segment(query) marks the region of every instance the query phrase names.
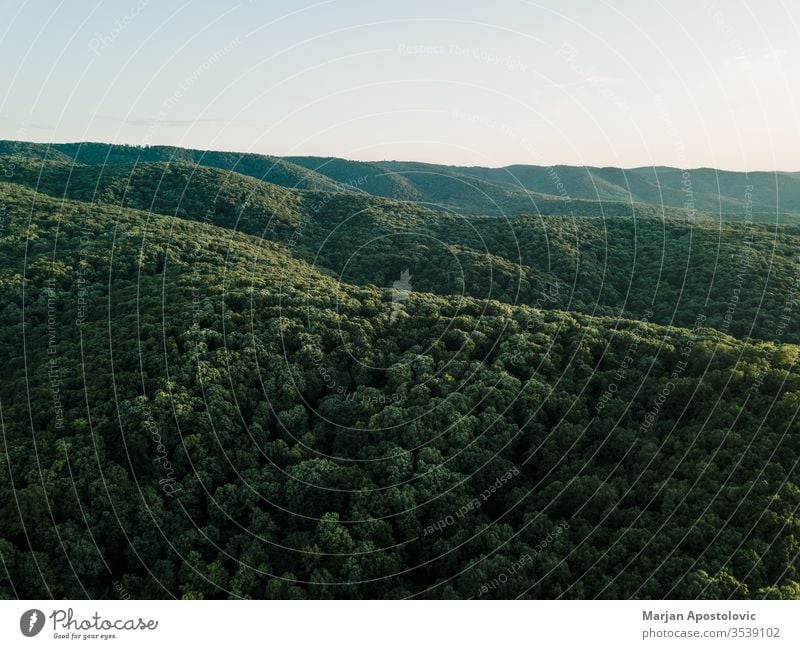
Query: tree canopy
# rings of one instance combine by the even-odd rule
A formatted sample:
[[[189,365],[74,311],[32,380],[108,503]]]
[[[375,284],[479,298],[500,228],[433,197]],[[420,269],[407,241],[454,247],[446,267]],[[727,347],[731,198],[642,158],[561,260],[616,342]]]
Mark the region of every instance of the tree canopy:
[[[102,157],[44,159],[19,152],[0,159],[0,360],[0,417],[6,462],[0,476],[0,597],[116,597],[120,587],[137,598],[590,598],[798,597],[800,389],[797,305],[800,232],[797,227],[635,214],[604,217],[527,213],[505,218],[462,214],[336,187],[288,188],[191,160],[107,163]]]

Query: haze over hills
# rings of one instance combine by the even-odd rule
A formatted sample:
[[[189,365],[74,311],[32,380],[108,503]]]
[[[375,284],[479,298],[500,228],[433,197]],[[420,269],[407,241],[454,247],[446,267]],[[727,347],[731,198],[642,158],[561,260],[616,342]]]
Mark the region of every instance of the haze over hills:
[[[358,191],[394,199],[418,201],[461,212],[498,215],[531,213],[612,216],[654,211],[656,205],[667,216],[690,213],[691,217],[718,220],[751,220],[771,222],[797,222],[800,217],[800,173],[779,171],[746,173],[704,168],[683,170],[669,167],[634,168],[516,165],[499,168],[463,167],[399,161],[363,162],[328,157],[298,156],[277,157],[259,154],[206,151],[168,146],[134,146],[93,143],[43,144],[0,140],[0,155],[24,155],[85,164],[108,164],[154,162],[183,162],[229,170],[287,187],[333,191]]]
[[[666,167],[624,169],[613,167],[597,167],[513,165],[500,168],[468,167],[447,167],[414,163],[385,162],[380,164],[393,171],[446,173],[450,171],[462,175],[523,188],[536,192],[555,193],[559,182],[563,184],[563,191],[572,198],[609,201],[629,201],[679,207],[684,207],[692,201],[696,210],[726,216],[747,211],[766,212],[797,212],[800,207],[800,178],[796,173],[778,172],[736,172],[705,168],[684,170]]]
[[[286,159],[178,149],[1,142],[0,152],[0,421],[9,469],[0,473],[0,597],[118,597],[118,584],[136,598],[800,598],[800,397],[798,301],[800,294],[800,225],[752,222],[734,209],[740,177],[729,176],[730,218],[632,201],[619,193],[620,174],[562,170],[583,198],[541,193],[541,169],[525,167],[523,189],[502,180],[503,170],[297,158]],[[608,201],[588,198],[586,183],[599,180]],[[482,211],[498,199],[520,211]],[[647,197],[647,172],[642,172],[636,195]],[[521,209],[533,198],[542,211]]]

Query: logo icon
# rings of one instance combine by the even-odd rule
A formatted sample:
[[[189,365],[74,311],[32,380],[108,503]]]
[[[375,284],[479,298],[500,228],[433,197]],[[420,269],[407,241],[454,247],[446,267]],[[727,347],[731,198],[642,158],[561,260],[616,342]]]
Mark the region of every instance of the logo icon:
[[[20,629],[23,635],[27,637],[32,637],[37,635],[42,629],[45,623],[45,615],[41,610],[35,609],[30,609],[22,614],[20,621]]]

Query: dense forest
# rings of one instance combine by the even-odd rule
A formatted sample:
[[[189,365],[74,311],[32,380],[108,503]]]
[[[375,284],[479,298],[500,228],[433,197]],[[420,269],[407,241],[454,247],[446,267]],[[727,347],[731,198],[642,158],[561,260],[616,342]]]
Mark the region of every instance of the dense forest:
[[[0,145],[0,360],[0,414],[5,460],[0,476],[0,597],[209,598],[800,598],[800,426],[799,227],[789,212],[761,220],[735,208],[701,212],[655,201],[641,188],[627,196],[580,193],[566,200],[529,178],[523,196],[509,184],[508,210],[484,210],[486,201],[450,191],[468,172],[440,170],[420,181],[419,163],[381,163],[389,176],[355,163],[107,145],[39,145],[5,142]],[[497,174],[472,169],[475,179],[501,187]],[[358,178],[381,177],[381,192]]]

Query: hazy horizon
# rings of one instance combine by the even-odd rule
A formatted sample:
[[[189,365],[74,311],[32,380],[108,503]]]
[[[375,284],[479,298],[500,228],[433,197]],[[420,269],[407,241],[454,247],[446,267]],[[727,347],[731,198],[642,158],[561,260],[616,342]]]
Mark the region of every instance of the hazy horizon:
[[[180,146],[201,149],[292,155],[331,156],[354,160],[411,160],[454,165],[501,167],[516,164],[636,167],[714,168],[735,171],[798,169],[794,152],[800,148],[799,112],[789,74],[800,58],[796,37],[800,7],[776,2],[757,15],[747,4],[679,1],[645,7],[633,2],[510,2],[501,15],[486,3],[443,1],[374,6],[347,0],[325,0],[300,6],[285,2],[258,4],[180,3],[133,0],[118,4],[99,2],[86,14],[71,11],[59,2],[39,2],[1,8],[0,51],[11,64],[0,72],[6,90],[0,102],[0,138],[46,142],[89,141]]]
[[[326,159],[331,158],[367,163],[396,162],[411,162],[441,166],[464,167],[480,167],[494,169],[500,169],[517,166],[560,167],[603,168],[616,168],[628,171],[653,168],[692,171],[707,169],[723,172],[748,174],[765,173],[800,174],[800,169],[735,169],[703,166],[691,167],[681,167],[659,163],[621,167],[613,165],[578,165],[560,162],[535,163],[523,161],[494,165],[482,165],[451,162],[439,162],[434,160],[405,158],[347,158],[334,154],[315,153],[301,154],[294,153],[284,154],[269,151],[253,150],[246,151],[175,144],[164,142],[145,143],[129,142],[108,142],[96,140],[69,141],[19,140],[0,137],[0,141],[4,140],[45,145],[62,145],[93,144],[127,146],[173,147],[212,152],[247,154],[254,154],[280,158],[305,157]]]

